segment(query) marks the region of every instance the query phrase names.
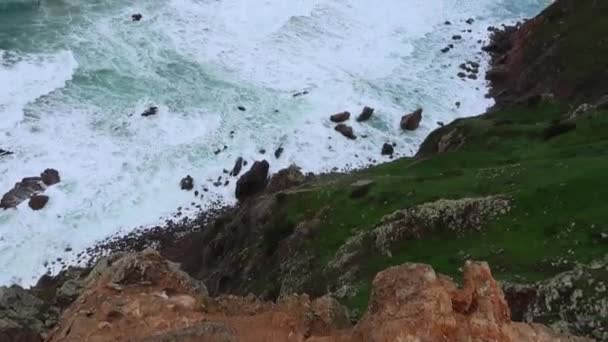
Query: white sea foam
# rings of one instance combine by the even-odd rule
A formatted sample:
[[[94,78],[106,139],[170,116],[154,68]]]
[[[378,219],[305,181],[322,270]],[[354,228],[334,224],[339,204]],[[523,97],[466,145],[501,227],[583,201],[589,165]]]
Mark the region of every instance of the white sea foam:
[[[477,54],[489,24],[533,14],[546,0],[522,0],[522,7],[508,8],[496,0],[459,1],[453,0],[387,0],[373,3],[367,0],[256,0],[148,0],[133,4],[115,0],[101,3],[73,3],[62,9],[62,2],[53,3],[56,23],[65,15],[66,26],[55,38],[42,31],[30,38],[71,52],[4,52],[8,61],[0,65],[0,147],[15,151],[14,155],[0,160],[0,192],[6,191],[23,176],[35,176],[49,166],[60,170],[62,182],[46,190],[52,199],[44,210],[32,212],[24,202],[17,210],[0,211],[0,284],[15,283],[30,285],[46,270],[45,263],[57,270],[57,257],[72,263],[76,254],[99,240],[117,233],[125,233],[137,226],[157,223],[180,206],[192,208],[191,203],[206,205],[210,197],[233,201],[234,178],[227,187],[213,185],[240,155],[251,161],[267,157],[274,171],[294,163],[311,172],[389,160],[378,155],[384,141],[396,142],[399,155],[412,155],[423,138],[442,121],[480,113],[491,103],[484,98],[484,80],[459,80],[458,65],[466,60],[484,61],[485,57]],[[376,108],[375,118],[366,123],[351,122],[359,139],[350,142],[335,132],[327,116],[346,109],[357,115],[365,104]],[[405,134],[398,127],[400,116],[422,105],[425,111],[421,129]],[[197,188],[208,187],[210,191],[203,200],[179,189],[179,179],[187,174],[194,176]],[[145,119],[138,115],[150,105],[159,106],[159,114]],[[271,153],[280,145],[286,150],[278,161]],[[141,12],[145,18],[140,22],[129,21],[130,14]],[[446,55],[438,51],[450,42],[457,46]],[[452,43],[452,34],[463,34],[464,40]],[[310,94],[295,98],[291,94],[305,90]],[[243,113],[235,108],[241,105],[248,109]],[[473,26],[463,21],[475,17]]]

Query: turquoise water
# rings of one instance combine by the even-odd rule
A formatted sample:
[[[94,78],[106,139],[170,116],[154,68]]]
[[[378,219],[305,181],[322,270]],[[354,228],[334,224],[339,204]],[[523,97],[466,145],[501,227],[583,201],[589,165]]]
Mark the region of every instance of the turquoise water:
[[[63,182],[47,190],[52,199],[44,210],[35,213],[25,206],[0,213],[0,284],[13,283],[29,284],[46,270],[42,265],[58,257],[73,261],[74,255],[100,239],[116,233],[124,233],[136,226],[154,224],[182,205],[187,213],[196,211],[191,202],[205,206],[212,198],[233,202],[234,178],[226,188],[211,185],[239,155],[250,161],[267,157],[273,171],[293,163],[314,172],[386,161],[378,152],[385,141],[396,142],[399,155],[410,155],[438,121],[449,122],[454,118],[481,113],[491,102],[485,99],[485,81],[463,81],[455,77],[459,64],[467,60],[485,61],[477,41],[486,38],[486,26],[534,15],[547,4],[548,0],[468,0],[386,0],[378,3],[365,0],[220,0],[146,0],[135,3],[115,0],[95,1],[58,0],[22,1],[1,0],[0,5],[0,147],[16,153],[0,160],[0,192],[5,192],[22,177],[36,175],[49,166],[60,170]],[[373,121],[364,124],[352,123],[357,134],[365,137],[349,142],[334,132],[327,116],[345,109],[357,114],[365,104],[377,108]],[[403,134],[398,126],[400,116],[421,105],[426,111],[420,130]],[[194,177],[197,188],[208,187],[210,191],[202,200],[178,189],[179,180],[188,173]],[[455,33],[464,37],[448,55],[440,52]],[[150,106],[159,106],[159,115],[143,119],[139,114]],[[271,153],[281,145],[286,150],[278,161]],[[142,13],[142,22],[129,20],[132,13]],[[476,18],[473,26],[463,23],[467,18]],[[306,90],[309,94],[295,98],[291,95]]]

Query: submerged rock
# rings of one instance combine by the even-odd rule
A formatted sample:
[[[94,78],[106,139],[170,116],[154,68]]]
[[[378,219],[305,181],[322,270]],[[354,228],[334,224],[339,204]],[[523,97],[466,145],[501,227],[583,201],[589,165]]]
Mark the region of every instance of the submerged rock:
[[[138,13],[137,13],[131,16],[132,21],[140,21],[143,17],[143,15]]]
[[[231,176],[238,176],[240,173],[242,169],[243,165],[243,159],[242,157],[238,157],[237,160],[236,160],[232,170],[230,173]]]
[[[365,106],[360,114],[357,118],[357,121],[360,122],[366,121],[370,119],[372,116],[374,112],[374,109],[370,107],[366,106]]]
[[[28,204],[31,209],[34,210],[39,210],[45,207],[49,200],[49,197],[45,195],[33,195],[30,199]]]
[[[276,159],[279,159],[284,151],[284,149],[281,145],[280,147],[276,149],[274,154]]]
[[[265,160],[261,161],[256,161],[246,173],[241,176],[237,182],[235,193],[237,199],[242,201],[243,200],[262,191],[266,186],[268,181],[269,163]]]
[[[152,106],[145,110],[141,115],[141,116],[146,117],[150,116],[155,115],[158,113],[158,107]]]
[[[13,152],[6,150],[0,148],[0,157],[9,155],[13,154]]]
[[[14,187],[8,192],[4,195],[0,201],[0,208],[6,209],[15,207],[25,200],[31,197],[35,193],[43,191],[45,188],[41,178],[39,177],[27,177],[16,183]]]

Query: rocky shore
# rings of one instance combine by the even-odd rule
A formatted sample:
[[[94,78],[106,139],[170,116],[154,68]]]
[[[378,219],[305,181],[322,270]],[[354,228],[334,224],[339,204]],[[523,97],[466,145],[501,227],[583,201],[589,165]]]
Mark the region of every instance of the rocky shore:
[[[535,19],[502,29],[490,28],[492,40],[482,48],[493,57],[487,77],[496,105],[484,115],[443,124],[427,138],[414,158],[404,158],[348,174],[304,175],[295,165],[270,176],[266,159],[247,165],[240,157],[228,173],[236,182],[237,206],[212,208],[193,219],[179,218],[161,226],[109,239],[85,252],[93,257],[87,268],[66,267],[58,276],[44,276],[33,289],[0,288],[0,341],[394,341],[608,341],[606,244],[608,240],[605,172],[608,153],[606,84],[608,27],[599,18],[608,14],[608,4],[596,1],[557,0]],[[337,131],[349,139],[359,138],[347,122],[373,119],[374,109],[366,107],[354,118],[348,111],[328,116]],[[400,125],[405,131],[418,128],[424,109],[403,115]],[[463,63],[464,78],[478,74],[479,65],[474,61]],[[186,175],[178,185],[185,191],[196,191],[196,179]],[[393,157],[393,144],[386,142],[377,153]],[[43,185],[18,198],[22,200],[44,190]],[[43,173],[36,182],[49,186]]]

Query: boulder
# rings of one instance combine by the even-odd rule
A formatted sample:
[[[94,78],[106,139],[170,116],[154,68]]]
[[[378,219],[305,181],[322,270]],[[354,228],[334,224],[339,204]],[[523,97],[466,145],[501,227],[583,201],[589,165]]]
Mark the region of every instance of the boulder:
[[[141,115],[141,116],[146,117],[150,116],[155,115],[158,113],[158,107],[152,106],[145,110]]]
[[[49,200],[49,197],[45,195],[33,195],[30,199],[28,203],[29,207],[33,210],[39,210],[45,207]]]
[[[403,130],[407,130],[412,131],[417,129],[418,128],[422,118],[423,109],[420,108],[415,111],[402,117],[400,125]]]
[[[350,118],[350,112],[346,111],[344,112],[338,113],[331,116],[330,117],[330,121],[331,121],[335,123],[340,123],[346,121]]]
[[[40,176],[43,182],[46,186],[50,186],[59,183],[61,179],[60,178],[59,173],[57,170],[53,169],[45,169]]]
[[[139,21],[143,18],[142,14],[136,13],[131,16],[132,21]]]
[[[381,154],[384,155],[393,155],[394,151],[394,147],[390,144],[385,142],[382,148]]]
[[[357,121],[360,122],[366,121],[370,119],[372,116],[374,112],[374,109],[370,107],[366,106],[365,106],[362,111],[357,118]]]
[[[352,127],[344,124],[338,124],[335,128],[336,131],[340,133],[344,136],[350,139],[356,139],[356,137],[354,134]]]
[[[14,187],[4,195],[0,201],[0,208],[5,209],[9,208],[13,208],[25,200],[31,197],[35,193],[43,191],[45,188],[41,178],[39,177],[27,177],[16,183]]]
[[[276,149],[274,154],[276,159],[279,159],[283,152],[284,152],[284,149],[281,145],[280,147]]]
[[[184,190],[188,191],[192,190],[194,186],[194,182],[193,178],[189,175],[185,176],[180,182],[180,186],[182,190]]]
[[[13,152],[7,150],[1,149],[0,150],[0,156],[5,156],[13,154]]]
[[[256,194],[264,190],[268,181],[269,163],[265,160],[260,161],[256,161],[247,172],[240,177],[236,185],[235,195],[238,200],[243,200]]]
[[[242,157],[238,157],[232,170],[230,173],[231,176],[238,176],[240,173],[242,169],[243,165],[243,159]]]

